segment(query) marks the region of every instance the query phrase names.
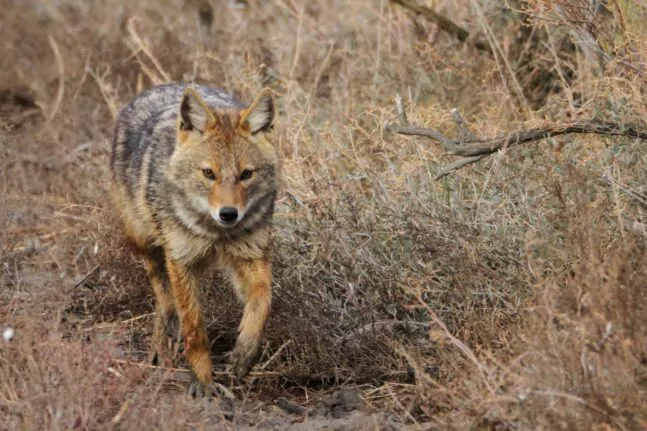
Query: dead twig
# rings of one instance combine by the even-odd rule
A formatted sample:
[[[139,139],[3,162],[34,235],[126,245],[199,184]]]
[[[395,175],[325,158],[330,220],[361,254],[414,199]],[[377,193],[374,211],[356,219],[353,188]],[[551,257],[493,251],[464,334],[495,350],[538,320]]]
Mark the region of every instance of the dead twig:
[[[619,191],[623,193],[640,206],[643,210],[647,210],[647,195],[629,187],[614,178],[610,173],[606,172],[601,178],[604,183],[617,187]]]
[[[291,339],[287,341],[277,349],[275,353],[263,364],[258,368],[262,371],[266,369],[278,356],[285,348],[291,344],[292,344],[293,340],[291,340]]]
[[[465,157],[446,165],[439,170],[439,171],[433,179],[437,180],[446,176],[452,172],[470,164],[474,163],[488,156],[488,154],[484,154],[476,156]]]
[[[391,3],[400,5],[401,6],[417,15],[420,15],[434,23],[443,31],[453,36],[461,42],[466,42],[470,35],[468,31],[456,24],[448,18],[440,14],[439,14],[429,7],[418,4],[413,0],[391,0]],[[490,53],[491,55],[492,52],[491,48],[487,42],[476,40],[472,43],[478,50]]]
[[[452,109],[452,115],[459,131],[459,137],[455,139],[450,138],[438,130],[410,125],[392,124],[386,126],[386,130],[397,134],[427,137],[438,142],[452,155],[463,156],[463,158],[443,167],[436,176],[435,181],[458,169],[478,161],[501,150],[510,146],[541,140],[551,137],[569,134],[593,134],[613,136],[621,136],[647,140],[647,129],[638,125],[626,125],[614,122],[590,120],[580,121],[568,124],[555,124],[528,130],[508,132],[492,137],[478,137],[469,130],[465,121],[456,109]],[[398,114],[402,108],[396,104]]]
[[[131,323],[135,321],[140,320],[145,318],[150,317],[155,315],[155,312],[150,312],[152,313],[148,313],[144,314],[131,318],[124,320],[120,322],[122,324]]]
[[[191,373],[189,369],[169,367],[159,366],[146,363],[117,359],[113,359],[114,362],[123,365],[135,366],[140,368],[157,369],[165,371],[180,373]],[[249,376],[254,378],[273,377],[281,376],[281,374],[277,372],[267,371],[250,371]],[[212,374],[215,377],[235,377],[234,373],[227,371],[213,371]]]
[[[98,264],[90,270],[85,276],[76,283],[75,282],[74,288],[77,288],[85,283],[101,266],[101,264]]]
[[[85,332],[100,330],[116,326],[134,322],[143,319],[150,317],[155,315],[155,311],[151,313],[148,313],[131,318],[122,321],[108,322],[95,325],[82,329]]]

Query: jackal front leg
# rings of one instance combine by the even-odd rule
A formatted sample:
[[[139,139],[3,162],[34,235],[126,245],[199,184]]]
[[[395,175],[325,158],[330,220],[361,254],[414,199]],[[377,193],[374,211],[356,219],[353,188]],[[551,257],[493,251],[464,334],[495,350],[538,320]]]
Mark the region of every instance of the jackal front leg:
[[[238,330],[238,338],[231,358],[233,370],[238,379],[244,378],[258,358],[265,324],[270,311],[271,301],[271,265],[268,261],[260,260],[237,260],[232,263],[231,272],[234,286],[238,295],[244,301],[244,312]]]
[[[205,328],[204,316],[199,301],[197,280],[190,270],[167,257],[167,267],[181,325],[181,329],[184,339],[184,351],[193,376],[189,392],[192,396],[202,397],[212,395],[212,364],[210,356],[208,340]]]
[[[155,365],[159,365],[161,361],[169,359],[172,361],[172,365],[176,365],[181,342],[182,342],[178,317],[176,313],[174,301],[165,264],[164,253],[160,247],[147,252],[144,256],[144,260],[149,278],[151,284],[156,297],[155,306],[156,311],[155,316],[155,324],[152,343],[151,356],[151,362]]]

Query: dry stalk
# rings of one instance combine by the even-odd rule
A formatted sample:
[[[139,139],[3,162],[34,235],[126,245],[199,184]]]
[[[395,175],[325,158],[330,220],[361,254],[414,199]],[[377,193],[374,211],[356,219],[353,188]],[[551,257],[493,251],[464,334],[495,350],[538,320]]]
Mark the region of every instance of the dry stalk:
[[[106,77],[109,72],[107,70],[103,75],[99,75],[93,71],[88,69],[88,74],[94,79],[98,86],[101,94],[111,114],[113,120],[117,119],[117,114],[118,110],[117,105],[114,99],[110,94],[112,88],[106,82]]]
[[[72,98],[75,102],[76,101],[83,86],[87,78],[89,69],[90,61],[92,54],[92,50],[90,50],[87,55],[86,58],[82,76],[76,89]]]
[[[50,112],[46,118],[51,122],[57,113],[63,98],[65,88],[64,65],[58,46],[51,34],[48,38],[49,43],[55,57],[59,76],[59,80],[56,98]]]
[[[291,344],[292,344],[293,340],[291,339],[281,345],[277,350],[266,362],[262,364],[259,368],[262,371],[266,369],[278,356],[285,348]]]
[[[293,80],[294,78],[295,71],[297,67],[301,53],[301,46],[302,30],[304,18],[305,8],[305,2],[299,11],[297,18],[298,26],[297,28],[296,39],[292,63],[288,77],[289,76],[290,80]]]
[[[132,399],[128,398],[122,405],[117,413],[111,420],[111,424],[115,425],[119,424],[132,403]]]
[[[134,23],[140,19],[136,16],[130,19],[127,26],[129,34],[135,44],[136,48],[133,50],[133,54],[137,59],[143,72],[150,78],[154,85],[159,85],[170,81],[170,77],[162,67],[160,63],[150,50],[147,43],[142,40],[135,28]],[[157,71],[157,73],[147,66],[139,55],[140,52],[143,52],[153,65]]]
[[[526,98],[514,71],[496,38],[492,31],[491,27],[488,23],[484,13],[478,2],[472,0],[471,2],[477,13],[481,25],[487,37],[493,53],[502,82],[509,95],[511,95],[505,71],[510,76],[510,80],[515,94],[518,100],[522,105],[527,115],[531,117],[533,112],[530,109]]]
[[[496,392],[489,382],[489,375],[491,374],[487,367],[479,360],[474,352],[463,342],[454,336],[442,320],[432,308],[418,295],[417,299],[425,310],[428,312],[431,319],[444,333],[448,340],[462,352],[477,368],[483,380],[484,385],[486,386],[491,395],[494,395]]]

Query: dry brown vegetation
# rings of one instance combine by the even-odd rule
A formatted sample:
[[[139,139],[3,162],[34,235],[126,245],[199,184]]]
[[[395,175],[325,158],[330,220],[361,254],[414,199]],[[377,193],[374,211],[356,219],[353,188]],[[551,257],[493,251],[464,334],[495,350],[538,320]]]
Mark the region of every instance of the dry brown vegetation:
[[[436,24],[386,0],[328,1],[248,1],[243,8],[226,1],[29,0],[4,2],[0,14],[0,63],[0,323],[17,331],[12,342],[0,342],[0,429],[190,429],[242,427],[360,429],[647,429],[647,254],[644,215],[647,208],[647,155],[644,142],[633,138],[572,135],[515,146],[434,182],[441,166],[452,161],[436,143],[421,137],[404,137],[385,131],[386,124],[398,122],[393,98],[400,92],[410,122],[455,135],[450,108],[458,108],[475,132],[487,136],[548,123],[599,119],[638,126],[646,122],[647,9],[638,1],[614,0],[593,15],[586,1],[434,2],[434,9],[470,32],[466,43],[438,29]],[[152,327],[153,296],[142,268],[124,245],[107,198],[109,145],[115,112],[141,88],[170,80],[192,80],[224,88],[246,101],[263,86],[270,86],[279,94],[280,118],[277,135],[283,158],[283,188],[276,213],[275,297],[262,358],[246,385],[236,386],[224,369],[241,311],[231,291],[215,275],[207,292],[208,325],[219,381],[234,393],[236,400],[195,401],[186,396],[187,373],[144,365]],[[305,405],[306,412],[287,413],[278,407],[286,403]],[[483,41],[489,49],[478,49],[472,41]]]

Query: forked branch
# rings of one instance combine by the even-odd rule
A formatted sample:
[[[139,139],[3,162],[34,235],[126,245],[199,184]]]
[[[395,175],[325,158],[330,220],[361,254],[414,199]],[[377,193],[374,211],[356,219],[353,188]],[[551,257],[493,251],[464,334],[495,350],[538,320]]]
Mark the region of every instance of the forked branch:
[[[595,121],[582,121],[566,124],[553,124],[543,127],[526,130],[508,132],[492,137],[479,137],[470,131],[465,121],[456,109],[452,109],[452,115],[459,131],[459,138],[452,139],[435,129],[412,126],[408,124],[395,124],[387,125],[387,130],[404,135],[424,136],[441,143],[450,154],[464,157],[442,168],[435,178],[437,180],[460,168],[476,162],[500,150],[511,146],[540,140],[561,135],[572,134],[592,134],[630,137],[647,140],[647,128],[635,125],[625,125],[613,122]]]

